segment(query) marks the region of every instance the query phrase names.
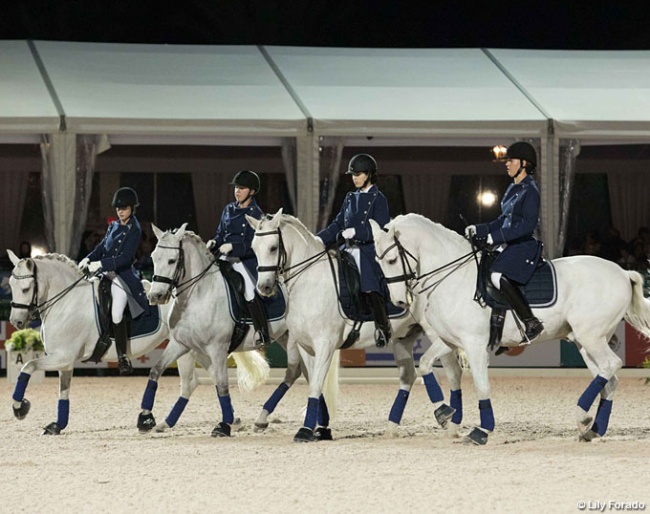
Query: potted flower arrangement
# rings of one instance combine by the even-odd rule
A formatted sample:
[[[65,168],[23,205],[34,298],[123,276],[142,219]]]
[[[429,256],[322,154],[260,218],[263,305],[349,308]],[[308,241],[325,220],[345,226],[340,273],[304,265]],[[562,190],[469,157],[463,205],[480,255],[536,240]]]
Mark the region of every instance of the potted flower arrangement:
[[[10,339],[5,342],[5,346],[7,357],[7,378],[10,383],[15,383],[22,366],[29,361],[41,357],[44,351],[44,347],[39,331],[29,328],[16,331],[12,335]],[[39,370],[33,374],[30,380],[31,383],[40,382],[44,377],[44,370]]]

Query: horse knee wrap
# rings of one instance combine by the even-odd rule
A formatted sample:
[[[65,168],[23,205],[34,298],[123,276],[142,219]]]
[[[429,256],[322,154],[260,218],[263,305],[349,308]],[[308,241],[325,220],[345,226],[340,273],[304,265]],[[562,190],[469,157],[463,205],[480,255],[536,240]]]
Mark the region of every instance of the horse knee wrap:
[[[462,390],[450,390],[450,407],[454,408],[455,412],[452,417],[451,422],[457,425],[461,424],[463,416]]]
[[[330,418],[328,409],[324,397],[321,393],[319,400],[318,421],[318,425],[322,427],[328,427],[330,422]]]
[[[16,383],[14,391],[13,397],[12,397],[14,401],[21,402],[24,398],[25,391],[29,381],[31,377],[31,375],[24,372],[21,372],[18,377]]]
[[[155,397],[158,385],[158,382],[153,380],[149,379],[145,390],[141,404],[141,409],[152,411],[154,405]]]
[[[58,425],[60,429],[64,429],[67,427],[69,419],[69,399],[60,399],[58,402],[58,412],[56,424]]]
[[[232,425],[234,421],[234,411],[232,407],[231,399],[229,395],[225,396],[218,396],[218,397],[222,412],[222,416],[223,422]]]
[[[429,397],[431,402],[434,403],[440,402],[444,400],[444,395],[440,386],[433,372],[427,374],[422,377]]]
[[[479,400],[480,420],[480,428],[481,428],[490,432],[494,430],[495,426],[493,411],[490,399],[484,400]]]
[[[189,400],[189,399],[183,397],[179,397],[177,401],[167,417],[165,421],[170,428],[174,427],[184,410]]]
[[[289,388],[287,384],[283,382],[276,389],[271,396],[263,406],[263,409],[270,414],[274,411],[278,404],[287,392]]]
[[[403,390],[399,390],[396,398],[390,412],[388,420],[399,425],[409,396],[409,391]]]
[[[591,430],[598,434],[599,436],[603,437],[607,430],[613,404],[611,400],[601,400],[598,407],[598,408],[594,423],[593,424]]]
[[[305,417],[304,427],[309,429],[313,431],[315,428],[317,420],[319,407],[319,399],[309,397],[308,402],[307,411]]]
[[[586,412],[590,409],[597,396],[598,396],[607,383],[609,381],[598,374],[592,381],[587,388],[583,393],[579,399],[577,404],[581,408]]]

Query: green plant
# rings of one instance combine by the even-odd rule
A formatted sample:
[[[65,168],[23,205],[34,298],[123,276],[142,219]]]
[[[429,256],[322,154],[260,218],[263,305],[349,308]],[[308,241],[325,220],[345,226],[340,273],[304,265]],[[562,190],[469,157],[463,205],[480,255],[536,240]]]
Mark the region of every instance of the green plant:
[[[36,330],[30,328],[24,329],[14,332],[9,340],[4,344],[7,351],[27,351],[31,350],[36,351],[44,351],[44,346],[40,337],[40,333]]]
[[[646,357],[643,362],[642,361],[641,367],[648,369],[650,369],[650,358]],[[644,382],[646,385],[650,384],[650,377],[646,377]]]

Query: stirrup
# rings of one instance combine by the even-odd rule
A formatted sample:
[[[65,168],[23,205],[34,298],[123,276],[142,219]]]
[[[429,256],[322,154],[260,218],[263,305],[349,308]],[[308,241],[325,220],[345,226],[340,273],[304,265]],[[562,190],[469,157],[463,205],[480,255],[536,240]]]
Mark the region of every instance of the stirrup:
[[[265,349],[269,347],[273,342],[269,336],[264,334],[260,330],[255,331],[254,338],[255,338],[254,343],[256,349]]]
[[[387,346],[390,341],[390,333],[388,333],[384,330],[380,328],[375,328],[375,339],[376,347],[382,348]]]
[[[529,345],[541,334],[544,329],[543,324],[538,318],[534,317],[524,321],[524,337],[518,346],[525,346]]]

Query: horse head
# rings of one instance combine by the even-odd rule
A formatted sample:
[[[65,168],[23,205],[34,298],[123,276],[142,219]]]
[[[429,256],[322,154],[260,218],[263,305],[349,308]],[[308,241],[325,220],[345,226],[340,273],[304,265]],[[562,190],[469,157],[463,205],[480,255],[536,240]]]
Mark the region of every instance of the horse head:
[[[378,223],[371,219],[370,223],[375,243],[376,257],[380,265],[390,292],[391,302],[400,307],[407,307],[412,302],[413,294],[412,289],[416,278],[417,266],[417,259],[402,246],[399,240],[400,234],[395,225],[395,220],[386,225],[387,231],[383,230]]]
[[[246,220],[255,230],[254,237],[252,243],[252,248],[258,260],[258,270],[257,289],[260,294],[264,296],[271,296],[275,294],[279,275],[283,273],[286,262],[286,251],[282,237],[282,233],[280,227],[280,223],[282,219],[282,207],[270,218],[265,218],[258,220],[250,216],[246,215]]]
[[[18,329],[25,328],[32,318],[33,314],[37,307],[38,291],[38,287],[36,266],[32,258],[19,259],[12,250],[7,250],[8,255],[13,265],[14,265],[9,282],[11,288],[12,296],[10,320],[11,324]]]
[[[151,256],[154,267],[154,273],[150,290],[147,296],[152,305],[167,303],[171,296],[173,289],[177,287],[180,280],[185,273],[184,256],[185,258],[182,242],[183,237],[187,224],[186,222],[181,227],[174,231],[163,231],[154,224],[152,224],[152,229],[158,240],[158,242]]]

